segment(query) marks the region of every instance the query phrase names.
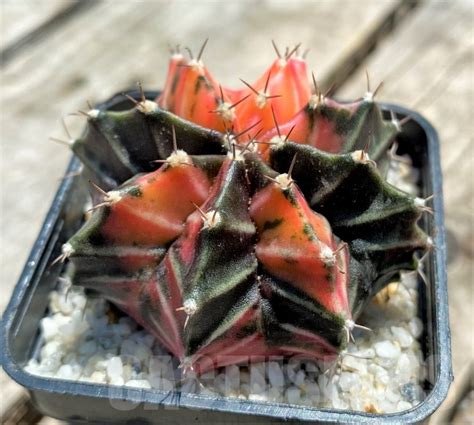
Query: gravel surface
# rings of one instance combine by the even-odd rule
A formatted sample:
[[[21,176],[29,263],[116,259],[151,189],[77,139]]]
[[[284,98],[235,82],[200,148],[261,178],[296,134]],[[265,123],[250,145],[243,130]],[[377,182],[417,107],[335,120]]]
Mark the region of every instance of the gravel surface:
[[[56,290],[51,293],[48,316],[42,319],[40,325],[43,342],[38,358],[31,359],[25,369],[30,373],[52,378],[169,391],[179,387],[183,391],[216,396],[221,395],[245,399],[381,413],[399,412],[411,408],[424,399],[424,392],[420,384],[425,378],[426,371],[419,342],[423,329],[422,321],[417,317],[418,289],[417,273],[402,274],[402,281],[389,284],[369,303],[358,323],[372,330],[357,329],[353,331],[354,340],[336,363],[326,365],[297,359],[275,359],[243,366],[231,366],[196,377],[188,374],[183,379],[177,363],[152,336],[142,329],[130,317],[120,317],[104,299],[87,297],[81,288],[71,287],[67,279],[61,279]],[[408,166],[394,161],[389,176],[390,181],[405,190],[414,193],[413,174]]]

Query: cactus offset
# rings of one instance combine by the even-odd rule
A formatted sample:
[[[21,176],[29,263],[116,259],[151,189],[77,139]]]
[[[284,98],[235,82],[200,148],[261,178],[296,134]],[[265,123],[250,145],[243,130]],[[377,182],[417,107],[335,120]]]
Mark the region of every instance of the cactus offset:
[[[415,251],[429,249],[429,237],[416,225],[424,209],[420,202],[388,184],[377,167],[385,164],[387,149],[400,128],[396,122],[385,121],[371,94],[351,104],[340,104],[316,91],[312,96],[304,60],[295,49],[278,58],[257,82],[238,90],[221,87],[202,63],[202,50],[194,60],[174,51],[165,88],[155,103],[142,96],[129,111],[91,110],[84,137],[74,142],[73,149],[85,164],[85,175],[104,190],[94,193],[95,206],[92,216],[64,247],[64,257],[69,257],[74,267],[73,282],[104,295],[150,331],[185,365],[201,372],[216,367],[248,361],[248,356],[299,355],[315,359],[334,359],[348,343],[348,336],[366,301],[402,270],[416,270]]]

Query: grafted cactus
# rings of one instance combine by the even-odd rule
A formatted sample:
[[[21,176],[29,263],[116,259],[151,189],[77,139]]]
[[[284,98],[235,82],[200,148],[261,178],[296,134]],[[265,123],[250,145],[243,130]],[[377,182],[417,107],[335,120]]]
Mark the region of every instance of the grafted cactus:
[[[429,238],[416,224],[423,210],[423,202],[404,193],[387,183],[377,168],[399,128],[396,122],[384,120],[371,94],[351,104],[340,104],[318,92],[311,94],[305,63],[295,50],[279,57],[257,82],[238,91],[219,86],[202,62],[200,53],[195,60],[175,52],[171,60],[167,82],[157,102],[141,97],[132,109],[120,112],[89,110],[85,136],[74,143],[73,150],[83,160],[86,174],[101,188],[101,196],[89,221],[62,247],[74,266],[73,283],[101,293],[155,335],[184,365],[200,371],[248,360],[248,356],[299,355],[314,359],[333,359],[347,346],[349,336],[366,301],[401,271],[416,269],[415,251],[429,248]]]

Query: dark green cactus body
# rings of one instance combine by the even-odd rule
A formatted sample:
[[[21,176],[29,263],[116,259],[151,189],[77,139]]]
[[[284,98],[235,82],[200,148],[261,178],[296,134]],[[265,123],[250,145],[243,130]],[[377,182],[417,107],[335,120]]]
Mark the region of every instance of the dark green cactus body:
[[[284,146],[271,148],[271,164],[275,170],[284,170],[288,168],[292,158],[297,155],[293,176],[300,186],[312,209],[327,217],[335,234],[349,245],[351,256],[350,268],[352,309],[358,313],[364,302],[384,285],[396,277],[400,270],[414,270],[416,266],[412,250],[423,249],[427,246],[427,236],[416,224],[422,212],[416,204],[414,199],[384,181],[380,174],[363,151],[337,156],[325,153],[310,147],[287,142]]]

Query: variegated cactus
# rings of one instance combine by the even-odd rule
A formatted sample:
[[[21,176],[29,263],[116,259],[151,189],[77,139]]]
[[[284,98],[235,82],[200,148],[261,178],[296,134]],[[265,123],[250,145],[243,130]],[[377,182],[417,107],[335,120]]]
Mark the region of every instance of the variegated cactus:
[[[92,216],[62,248],[74,267],[73,283],[99,293],[133,317],[184,364],[199,371],[248,360],[248,356],[299,355],[314,359],[334,359],[344,349],[365,302],[401,271],[416,269],[415,251],[428,249],[430,240],[417,224],[423,209],[423,201],[405,194],[387,183],[376,166],[385,161],[387,150],[400,128],[396,121],[385,121],[371,93],[352,103],[341,104],[320,93],[316,85],[312,94],[306,64],[296,48],[278,57],[255,84],[244,83],[240,91],[219,86],[201,60],[202,51],[194,60],[174,51],[165,88],[157,100],[137,99],[133,108],[125,111],[89,110],[85,137],[75,141],[72,148],[85,164],[85,174],[100,188]]]

